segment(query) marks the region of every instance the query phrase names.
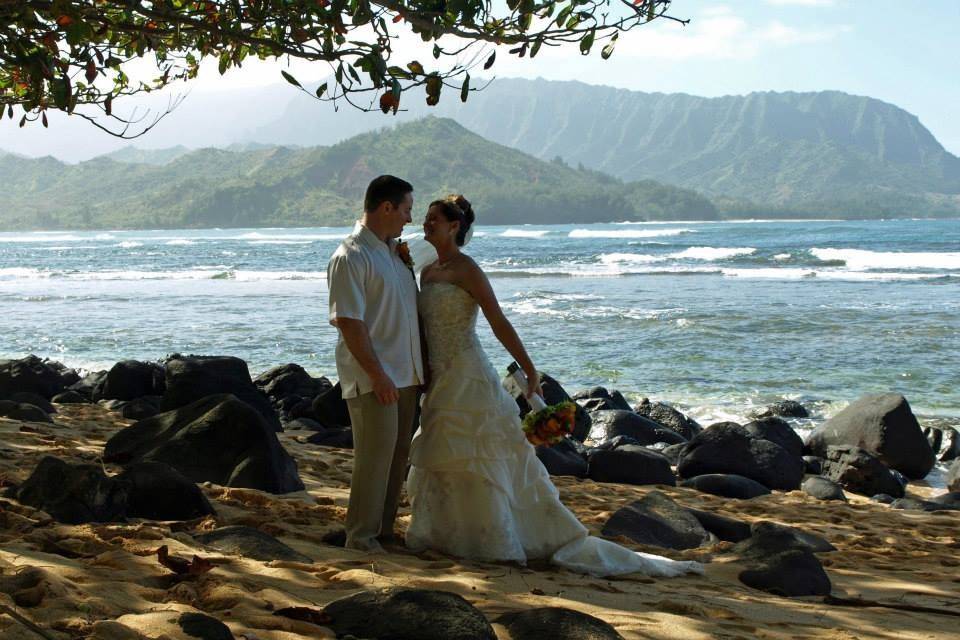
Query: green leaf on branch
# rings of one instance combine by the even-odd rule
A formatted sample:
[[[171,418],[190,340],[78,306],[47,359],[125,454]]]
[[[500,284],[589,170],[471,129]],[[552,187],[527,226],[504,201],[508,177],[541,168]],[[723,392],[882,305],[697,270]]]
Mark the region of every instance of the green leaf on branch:
[[[592,30],[586,34],[580,42],[580,50],[581,54],[585,55],[589,54],[594,42],[595,36],[595,30]]]
[[[407,68],[415,75],[424,75],[424,68],[421,63],[417,61],[413,61],[407,64]]]
[[[495,50],[488,58],[483,67],[484,70],[489,70],[493,65],[495,61],[496,57],[496,52]]]
[[[317,98],[322,98],[322,97],[327,90],[328,86],[328,84],[326,83],[322,83],[317,89],[315,93]]]
[[[286,81],[291,84],[297,87],[302,88],[301,83],[293,76],[285,70],[281,70],[281,74]]]
[[[467,101],[470,89],[470,76],[467,72],[461,89],[460,97],[462,102],[466,102]]]

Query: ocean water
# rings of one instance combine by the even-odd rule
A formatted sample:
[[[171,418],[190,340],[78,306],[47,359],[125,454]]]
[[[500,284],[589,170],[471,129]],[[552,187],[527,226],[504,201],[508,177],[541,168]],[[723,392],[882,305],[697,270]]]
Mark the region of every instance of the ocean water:
[[[812,220],[489,227],[479,226],[468,251],[486,269],[501,302],[540,369],[559,379],[570,391],[599,384],[618,389],[634,400],[644,396],[671,402],[703,422],[742,418],[755,408],[783,398],[802,400],[815,412],[812,420],[794,424],[802,432],[866,392],[901,391],[924,423],[960,424],[960,220],[817,221]],[[106,368],[120,358],[157,359],[171,353],[228,354],[245,358],[254,374],[280,363],[297,362],[313,373],[335,377],[335,331],[327,322],[326,262],[348,228],[0,233],[0,358],[35,354],[87,369]],[[495,364],[504,368],[510,359],[481,319],[481,338]]]

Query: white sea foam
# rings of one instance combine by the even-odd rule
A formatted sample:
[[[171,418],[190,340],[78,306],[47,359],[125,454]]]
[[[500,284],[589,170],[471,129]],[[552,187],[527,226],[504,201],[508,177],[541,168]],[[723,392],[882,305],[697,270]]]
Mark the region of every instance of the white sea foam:
[[[775,260],[782,261],[790,259],[793,256],[789,253],[781,253],[773,256],[774,261]]]
[[[540,230],[518,229],[510,228],[499,234],[503,237],[518,238],[542,238],[551,232],[548,230]]]
[[[93,238],[96,240],[111,240],[116,239],[114,235],[110,233],[99,233]]]
[[[667,256],[657,256],[645,254],[617,253],[612,253],[608,254],[601,254],[599,257],[600,262],[606,265],[648,263],[659,262],[665,260]]]
[[[295,280],[326,280],[326,272],[302,271],[236,271],[231,275],[234,280],[247,282],[254,281],[272,281]]]
[[[272,240],[305,241],[328,240],[341,240],[348,236],[350,231],[346,231],[338,233],[304,234],[282,233],[269,234],[271,233],[251,232],[237,236],[233,236],[222,239],[233,240],[261,240],[259,241]]]
[[[195,241],[183,238],[177,238],[167,241],[165,244],[169,246],[186,246],[198,244]]]
[[[670,255],[672,258],[681,259],[691,259],[709,261],[714,261],[723,260],[739,256],[750,255],[755,253],[756,249],[751,247],[741,248],[728,248],[706,247],[691,247],[681,252]]]
[[[815,278],[819,280],[874,281],[921,280],[943,277],[939,274],[934,274],[891,272],[875,272],[853,271],[842,269],[767,268],[766,268],[722,269],[722,275],[729,277],[793,280],[804,278]]]
[[[247,244],[252,245],[304,245],[311,244],[315,241],[309,240],[256,240],[252,241],[248,241]]]
[[[601,238],[645,238],[674,236],[695,231],[684,228],[676,228],[674,229],[652,229],[648,230],[634,229],[611,229],[607,230],[585,229],[575,229],[569,232],[568,237],[578,239]]]
[[[11,243],[32,243],[55,242],[64,242],[81,241],[87,239],[76,235],[70,234],[43,232],[32,232],[30,233],[6,233],[0,234],[0,242]]]
[[[117,246],[121,248],[134,248],[138,247],[143,246],[143,242],[133,241],[122,241]]]
[[[40,279],[49,277],[49,272],[45,272],[35,268],[17,267],[11,267],[9,268],[0,268],[0,280]]]
[[[848,269],[859,271],[875,269],[932,269],[953,271],[960,270],[960,252],[879,252],[855,249],[812,248],[809,252],[820,260],[829,261],[843,261]]]

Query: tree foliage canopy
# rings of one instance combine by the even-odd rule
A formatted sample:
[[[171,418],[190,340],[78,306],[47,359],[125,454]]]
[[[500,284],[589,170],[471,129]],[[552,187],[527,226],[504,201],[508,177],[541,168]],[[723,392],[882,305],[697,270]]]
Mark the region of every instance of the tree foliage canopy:
[[[611,55],[620,34],[657,18],[681,21],[666,14],[672,0],[260,0],[219,2],[186,0],[139,1],[135,0],[0,0],[0,109],[6,107],[9,118],[20,117],[21,126],[38,119],[46,124],[46,110],[54,109],[82,116],[116,135],[135,136],[152,126],[118,116],[113,109],[115,100],[197,77],[202,60],[215,59],[222,75],[252,57],[297,59],[329,65],[331,77],[314,92],[319,100],[344,101],[360,109],[397,111],[403,91],[415,86],[425,86],[428,105],[438,103],[444,86],[457,90],[464,101],[472,90],[469,70],[479,66],[489,70],[495,63],[497,45],[508,45],[510,55],[535,57],[542,47],[571,46],[586,55],[598,49],[604,60]],[[403,39],[418,39],[432,45],[432,58],[401,60],[395,50]],[[147,79],[132,78],[127,64],[136,59],[150,64]],[[281,72],[288,82],[306,91],[291,73]]]

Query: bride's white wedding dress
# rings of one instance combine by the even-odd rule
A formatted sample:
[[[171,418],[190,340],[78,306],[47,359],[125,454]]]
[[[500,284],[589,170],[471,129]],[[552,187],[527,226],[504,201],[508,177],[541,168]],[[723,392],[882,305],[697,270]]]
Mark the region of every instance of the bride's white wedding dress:
[[[524,562],[529,559],[549,559],[552,563],[578,572],[601,576],[639,572],[652,576],[674,576],[690,572],[702,572],[701,564],[635,552],[609,541],[594,537],[560,501],[558,492],[523,433],[515,400],[503,388],[474,331],[479,307],[468,292],[450,283],[436,282],[424,284],[419,300],[433,381],[422,403],[421,427],[413,439],[408,487],[413,516],[406,534],[406,544],[413,550],[435,549],[458,557],[480,560]]]

